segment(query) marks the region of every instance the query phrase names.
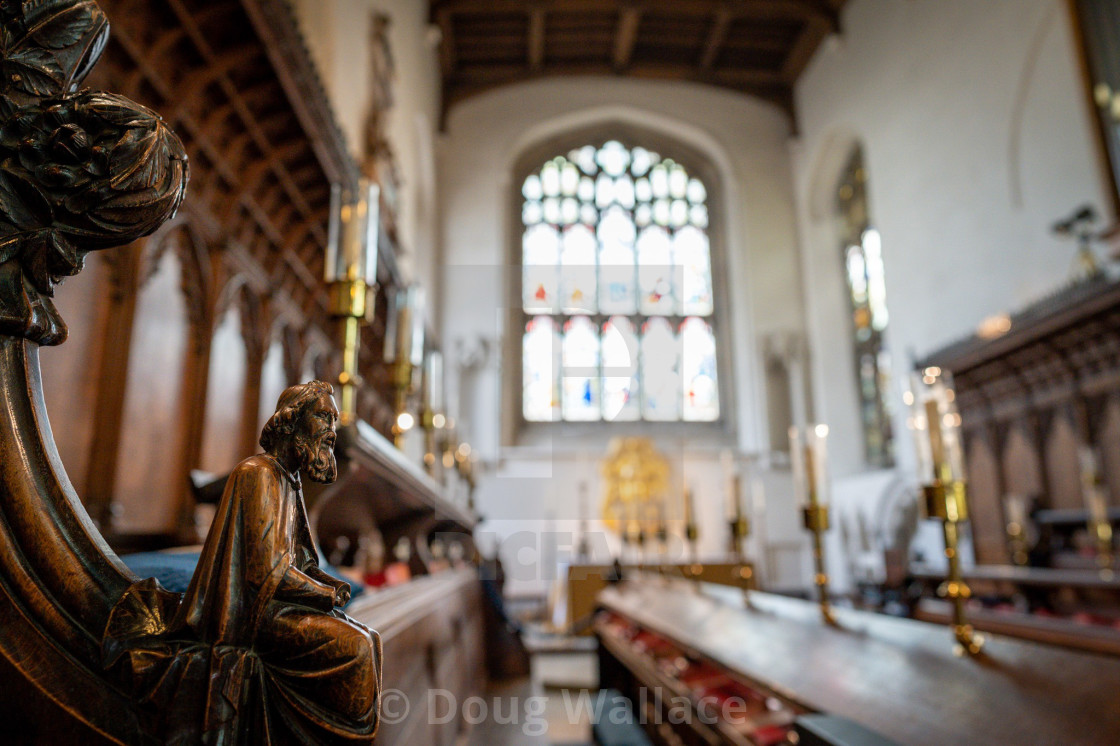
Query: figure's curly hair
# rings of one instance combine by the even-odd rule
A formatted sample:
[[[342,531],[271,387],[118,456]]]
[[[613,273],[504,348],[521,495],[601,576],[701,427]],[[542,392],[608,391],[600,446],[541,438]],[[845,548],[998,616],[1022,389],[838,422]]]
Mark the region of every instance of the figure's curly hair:
[[[268,421],[261,433],[259,443],[266,452],[276,453],[285,441],[291,441],[296,424],[308,406],[322,397],[333,395],[332,385],[316,379],[307,383],[291,386],[282,393],[277,402],[276,411]]]

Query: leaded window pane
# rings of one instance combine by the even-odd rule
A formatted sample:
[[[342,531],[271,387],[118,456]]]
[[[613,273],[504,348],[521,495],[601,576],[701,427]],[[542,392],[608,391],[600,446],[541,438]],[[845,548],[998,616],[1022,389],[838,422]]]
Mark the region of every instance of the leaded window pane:
[[[600,146],[586,145],[550,160],[523,181],[522,311],[528,316],[523,339],[523,416],[530,421],[714,421],[720,416],[716,363],[717,347],[711,321],[715,311],[706,186],[682,165],[642,147],[630,148],[614,139]],[[885,316],[885,305],[878,303],[872,260],[877,256],[876,234],[863,241],[850,269],[864,277],[868,325]]]

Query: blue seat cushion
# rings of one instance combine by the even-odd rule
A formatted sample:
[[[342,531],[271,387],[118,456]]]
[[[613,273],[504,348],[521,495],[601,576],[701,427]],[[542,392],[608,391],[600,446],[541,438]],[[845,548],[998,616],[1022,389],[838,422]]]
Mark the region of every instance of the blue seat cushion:
[[[200,556],[199,552],[143,552],[121,556],[122,560],[131,571],[142,578],[155,577],[163,587],[170,591],[183,593],[187,590]],[[336,569],[320,560],[320,567],[331,576],[349,583],[351,587],[351,602],[365,591],[364,586],[345,577]]]

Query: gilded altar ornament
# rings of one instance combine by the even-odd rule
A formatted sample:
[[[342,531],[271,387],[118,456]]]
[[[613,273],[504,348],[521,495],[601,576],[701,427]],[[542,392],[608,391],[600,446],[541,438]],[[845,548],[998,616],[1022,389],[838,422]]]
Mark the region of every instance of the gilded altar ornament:
[[[338,380],[340,399],[340,420],[343,425],[353,424],[357,417],[357,389],[361,382],[358,371],[361,325],[370,321],[373,313],[376,283],[380,218],[379,204],[380,190],[377,184],[361,179],[355,191],[337,184],[332,186],[328,244],[324,267],[324,275],[329,288],[328,311],[339,323],[342,355],[342,365]]]
[[[670,468],[668,462],[647,437],[613,438],[608,445],[608,452],[601,465],[604,494],[602,513],[603,521],[607,529],[626,539],[628,543],[644,545],[646,538],[657,534],[657,522],[652,511],[660,504],[668,490]]]
[[[823,535],[830,529],[829,512],[829,483],[827,467],[827,444],[828,427],[822,423],[801,429],[794,427],[790,428],[791,463],[794,477],[795,492],[802,506],[803,526],[811,535],[815,572],[814,579],[823,621],[833,627],[838,624],[832,611],[829,593],[829,579],[827,573],[823,542]]]
[[[905,401],[912,409],[908,424],[913,433],[918,457],[918,472],[923,494],[926,516],[942,521],[948,570],[947,580],[938,588],[938,594],[952,603],[952,627],[956,643],[953,650],[959,655],[978,655],[984,643],[983,637],[975,632],[967,620],[966,603],[972,591],[962,577],[959,553],[960,524],[968,520],[968,512],[963,451],[960,432],[961,419],[956,407],[950,374],[938,367],[928,367],[911,375],[911,390],[905,393]]]

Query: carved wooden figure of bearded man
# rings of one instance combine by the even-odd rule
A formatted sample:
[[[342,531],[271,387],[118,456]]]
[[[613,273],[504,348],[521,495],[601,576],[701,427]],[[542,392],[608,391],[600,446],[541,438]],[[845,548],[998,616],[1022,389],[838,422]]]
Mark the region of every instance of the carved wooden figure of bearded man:
[[[350,586],[320,570],[302,496],[300,473],[317,482],[333,483],[338,470],[333,452],[338,414],[329,384],[316,380],[284,390],[259,440],[265,452],[242,461],[230,476],[196,570],[172,627],[182,630],[189,628],[220,657],[223,650],[252,650],[260,664],[235,653],[226,665],[218,666],[227,682],[239,682],[259,674],[265,707],[231,715],[230,728],[264,743],[312,743],[370,740],[377,727],[382,652],[378,635],[336,609],[350,599]],[[227,683],[225,691],[247,691]]]

